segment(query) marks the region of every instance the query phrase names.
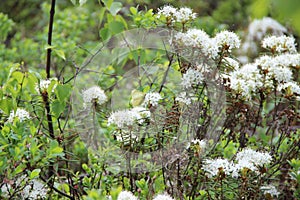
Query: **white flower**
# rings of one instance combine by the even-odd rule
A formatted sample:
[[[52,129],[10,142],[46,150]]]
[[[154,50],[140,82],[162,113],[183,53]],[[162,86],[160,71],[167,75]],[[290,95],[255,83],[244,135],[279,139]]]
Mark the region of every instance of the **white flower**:
[[[265,165],[270,163],[272,159],[271,155],[269,153],[259,152],[253,150],[249,148],[245,148],[240,152],[238,152],[235,159],[237,162],[236,168],[239,169],[247,168],[253,171],[257,171],[258,170],[257,166],[261,167]]]
[[[118,128],[123,128],[127,126],[132,126],[134,123],[136,119],[136,113],[131,111],[132,110],[120,110],[122,111],[118,111],[111,113],[111,114],[108,119],[108,125],[114,124],[117,125]]]
[[[274,78],[280,83],[283,82],[287,82],[291,81],[293,77],[293,73],[292,72],[289,68],[285,67],[282,67],[278,66],[276,67],[272,67],[272,73],[274,74]]]
[[[193,139],[189,145],[188,143],[187,149],[190,148],[191,144],[192,146],[193,147],[194,147],[198,153],[202,153],[206,151],[205,150],[207,146],[207,141],[205,140],[194,139],[194,141]]]
[[[288,56],[289,55],[288,53],[286,58],[285,56],[278,56],[274,57],[266,56],[261,56],[260,58],[256,59],[255,63],[256,65],[261,67],[267,74],[267,79],[270,79],[271,82],[273,78],[274,79],[279,83],[284,82],[288,82],[292,80],[293,76],[292,77],[293,74],[289,66],[295,66],[297,65],[296,61],[297,57],[292,56]],[[287,57],[292,57],[290,61],[287,61]]]
[[[144,105],[146,106],[147,105],[157,106],[159,102],[162,98],[160,94],[156,92],[150,92],[146,94],[145,97],[143,104]]]
[[[188,96],[186,92],[181,92],[180,95],[179,93],[175,99],[177,101],[186,105],[190,105],[192,103],[192,99]]]
[[[150,112],[150,111],[145,108],[141,107],[134,107],[133,109],[127,110],[128,109],[118,111],[111,113],[111,114],[108,119],[108,125],[114,124],[118,126],[117,127],[121,129],[125,127],[131,126],[136,122],[140,124],[141,124],[146,120],[144,119],[150,118],[151,113]]]
[[[40,92],[41,91],[47,91],[47,90],[50,85],[52,81],[57,81],[57,79],[56,78],[53,78],[45,80],[40,80],[39,84],[36,84],[35,89],[39,94]],[[54,92],[54,88],[55,89],[57,85],[56,83],[53,85],[52,92]]]
[[[192,9],[186,7],[182,7],[184,8],[181,8],[177,11],[175,15],[176,19],[176,21],[181,23],[185,23],[196,18],[196,13],[194,13],[193,14]]]
[[[300,65],[300,54],[290,54],[286,53],[286,54],[279,55],[274,58],[274,62],[278,63],[277,64],[277,65],[287,67],[299,67]]]
[[[205,160],[202,168],[206,173],[207,177],[211,178],[217,175],[222,170],[226,175],[230,175],[233,169],[233,163],[227,160],[227,159],[218,158],[213,160],[209,159]]]
[[[137,122],[141,124],[146,120],[144,119],[149,119],[151,115],[151,112],[145,108],[143,107],[135,107],[130,110],[135,114],[136,118],[136,120],[139,121]]]
[[[127,191],[122,191],[118,196],[117,200],[137,200],[137,196],[136,198],[131,192]]]
[[[160,194],[156,195],[154,199],[152,200],[175,200],[173,198],[166,193],[164,194]]]
[[[83,96],[84,106],[89,103],[91,103],[96,102],[99,106],[107,101],[107,97],[102,89],[98,86],[94,86],[84,91],[83,92]]]
[[[245,53],[252,53],[256,54],[258,50],[258,45],[255,43],[258,41],[260,42],[264,36],[268,34],[280,36],[287,32],[287,29],[275,20],[271,18],[267,17],[265,17],[261,19],[256,19],[252,22],[249,24],[248,29],[248,34],[247,34],[245,42],[243,43],[242,50]]]
[[[269,194],[273,197],[276,196],[277,198],[280,193],[280,191],[279,193],[275,186],[271,185],[266,185],[268,186],[264,186],[260,187],[260,191],[261,189],[264,193],[264,195]]]
[[[22,122],[28,119],[30,119],[30,115],[29,114],[26,110],[21,108],[17,108],[17,110],[15,111],[12,110],[8,119],[8,122],[12,123],[16,117],[17,118],[18,118],[20,122]]]
[[[174,19],[173,20],[174,17],[177,13],[177,9],[172,6],[168,5],[164,5],[166,6],[163,6],[163,8],[159,8],[158,10],[157,17],[160,18],[162,16],[166,16],[164,17],[169,18],[173,19],[172,22]]]
[[[158,9],[157,18],[159,18],[162,16],[166,17],[168,19],[166,20],[171,20],[172,23],[176,22],[185,23],[192,20],[196,18],[196,13],[194,13],[193,14],[192,9],[185,7],[179,9],[173,8],[175,7],[168,5],[166,5],[162,8]]]
[[[197,145],[201,147],[203,149],[205,149],[207,144],[206,140],[203,140],[195,139],[190,142],[194,145]]]
[[[224,48],[229,50],[230,51],[234,48],[239,48],[241,42],[238,36],[233,32],[227,31],[228,30],[224,30],[220,32],[215,35],[214,40],[219,49],[223,49]]]
[[[189,88],[193,86],[194,85],[200,85],[198,84],[202,83],[203,79],[204,79],[202,73],[199,71],[191,68],[187,70],[185,74],[183,74],[183,76],[181,80],[181,85],[185,88]]]
[[[210,56],[208,57],[215,58],[218,54],[218,48],[208,34],[202,30],[196,29],[190,29],[185,33],[180,32],[175,35],[175,42],[184,46],[196,48],[200,49],[205,56]]]
[[[273,35],[281,35],[286,32],[287,32],[287,29],[275,20],[269,17],[265,17],[261,19],[256,19],[252,22],[249,24],[248,29],[249,33],[248,37],[252,38],[249,40],[253,40],[255,39],[260,41],[263,37],[265,35],[269,32],[270,33]]]
[[[262,77],[256,65],[252,64],[246,64],[239,69],[230,73],[229,75],[230,81],[229,85],[231,89],[242,96],[247,99],[250,99],[253,93],[259,88],[263,86]]]
[[[295,82],[289,82],[282,84],[278,85],[278,90],[280,91],[284,89],[285,90],[287,89],[288,94],[291,95],[295,94],[300,95],[300,86]]]
[[[232,69],[235,70],[239,69],[240,65],[239,62],[229,57],[225,57],[223,58],[226,65]]]
[[[282,35],[284,36],[270,36],[263,39],[262,43],[262,47],[265,48],[270,49],[278,53],[286,52],[295,53],[297,52],[295,42],[295,38],[288,36]]]

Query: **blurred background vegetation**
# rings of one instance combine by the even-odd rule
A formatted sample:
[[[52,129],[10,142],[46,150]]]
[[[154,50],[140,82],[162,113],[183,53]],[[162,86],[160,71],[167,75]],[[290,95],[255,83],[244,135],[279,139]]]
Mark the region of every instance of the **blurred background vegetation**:
[[[170,4],[176,7],[180,7],[184,6],[191,7],[199,16],[195,22],[195,27],[200,28],[212,35],[217,31],[224,28],[243,34],[247,29],[248,24],[254,19],[266,16],[271,17],[280,22],[283,26],[287,27],[290,33],[293,33],[295,38],[299,41],[300,28],[300,0],[294,0],[196,0],[183,0],[179,1],[171,0],[164,0],[160,1],[152,0],[117,0],[117,6],[113,12],[107,10],[104,5],[111,0],[59,0],[56,4],[56,11],[54,25],[53,40],[53,48],[54,52],[53,57],[52,68],[56,77],[60,78],[65,72],[74,71],[77,63],[79,66],[90,53],[100,42],[123,30],[134,28],[138,26],[140,20],[144,20],[142,24],[148,24],[144,22],[148,19],[149,25],[153,23],[152,10],[155,14],[158,8],[166,4]],[[42,78],[43,77],[47,44],[47,38],[49,14],[51,0],[44,1],[36,0],[0,0],[0,68],[4,72],[14,63],[21,63],[24,69],[34,68],[40,70]],[[134,16],[129,7],[136,7],[139,12]],[[118,16],[112,13],[118,11]],[[5,73],[0,74],[5,78]],[[79,4],[85,2],[83,6]]]
[[[77,63],[79,66],[90,53],[100,42],[123,30],[134,28],[138,26],[140,20],[144,20],[142,24],[148,24],[144,22],[148,19],[149,25],[153,23],[152,10],[155,14],[158,8],[166,4],[170,4],[176,7],[186,6],[192,8],[199,16],[195,22],[194,26],[202,29],[211,35],[215,32],[221,29],[227,29],[243,34],[250,22],[257,18],[262,18],[265,16],[271,17],[278,21],[290,31],[299,42],[300,27],[300,0],[294,0],[200,0],[196,1],[192,0],[183,0],[179,1],[171,0],[164,0],[160,1],[152,0],[117,0],[117,6],[113,12],[107,10],[104,5],[111,0],[59,0],[56,4],[56,8],[53,37],[53,48],[54,52],[53,57],[52,68],[56,77],[60,78],[65,72],[74,71]],[[45,61],[49,14],[51,0],[46,1],[34,0],[0,0],[0,67],[3,72],[7,69],[14,63],[21,63],[24,69],[34,68],[40,71],[43,78]],[[129,7],[137,7],[138,15],[133,15]],[[116,10],[119,15],[113,15]],[[79,4],[85,2],[83,6]],[[1,76],[5,76],[5,72]]]
[[[232,30],[240,29],[245,27],[252,18],[261,18],[265,16],[271,17],[288,26],[299,34],[300,30],[300,2],[299,0],[216,0],[200,0],[196,1],[190,0],[183,0],[179,1],[171,0],[163,0],[159,1],[153,0],[117,0],[124,5],[122,10],[125,14],[129,12],[129,7],[139,5],[139,9],[156,9],[166,4],[170,4],[176,7],[187,6],[193,8],[193,10],[201,16],[202,23],[209,25],[216,23],[225,24]],[[43,5],[45,2],[50,4],[51,1],[29,0],[2,0],[0,3],[0,12],[7,14],[9,18],[18,24],[15,28],[11,35],[18,30],[27,36],[33,36],[36,31],[46,26],[48,20],[44,15]],[[65,9],[72,9],[77,10],[76,6],[74,7],[73,3],[79,4],[78,0],[61,0],[57,2],[57,7],[65,12]],[[87,0],[87,4],[83,7],[88,7],[89,13],[85,13],[88,15],[92,15],[99,10],[99,6],[94,5],[104,4],[99,0]],[[88,38],[92,40],[97,38]]]

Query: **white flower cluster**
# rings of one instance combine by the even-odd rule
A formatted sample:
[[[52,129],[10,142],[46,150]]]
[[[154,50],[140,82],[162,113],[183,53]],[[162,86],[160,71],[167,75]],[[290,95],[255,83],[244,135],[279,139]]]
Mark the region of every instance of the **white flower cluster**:
[[[272,197],[276,197],[274,196],[278,197],[280,193],[280,191],[279,193],[275,186],[271,185],[266,185],[268,186],[264,186],[260,187],[260,191],[261,189],[264,193],[264,195],[268,194],[272,196]]]
[[[287,32],[287,29],[275,20],[269,17],[265,17],[261,19],[256,19],[251,23],[249,24],[248,29],[249,33],[248,37],[251,37],[248,39],[254,40],[256,40],[255,39],[260,41],[266,34],[279,35],[283,35],[283,33]]]
[[[160,194],[156,195],[154,199],[152,200],[174,200],[171,196],[166,193],[164,194]]]
[[[240,152],[238,152],[235,159],[237,162],[237,164],[235,166],[235,170],[238,171],[242,170],[243,168],[247,168],[251,170],[252,171],[256,171],[257,173],[259,169],[257,168],[258,166],[261,167],[265,165],[270,163],[272,160],[271,154],[263,152],[258,152],[248,148],[247,148],[245,149],[244,149]]]
[[[239,172],[245,168],[246,168],[257,173],[259,173],[259,168],[257,167],[262,167],[267,164],[271,164],[270,163],[272,159],[271,155],[268,153],[258,152],[248,148],[237,153],[236,157],[234,162],[229,160],[220,158],[214,159],[208,159],[204,161],[204,164],[202,168],[206,173],[206,175],[210,178],[215,176],[217,176],[221,169],[226,175],[230,175],[235,178],[239,177]]]
[[[202,83],[204,79],[204,78],[201,72],[197,70],[190,68],[189,68],[183,76],[181,80],[181,85],[185,88],[190,88],[194,85],[198,85]]]
[[[137,200],[138,198],[133,195],[132,192],[128,191],[123,191],[119,193],[117,200]]]
[[[107,97],[103,90],[98,86],[94,86],[84,91],[83,92],[83,96],[84,106],[85,106],[90,103],[96,102],[99,106],[107,101]]]
[[[159,102],[162,98],[160,94],[156,92],[150,92],[146,94],[144,100],[143,105],[146,106],[150,104],[152,106],[157,106]]]
[[[284,36],[286,35],[280,36],[276,36],[272,35],[263,39],[262,43],[262,47],[278,53],[284,53],[288,52],[291,53],[295,53],[297,52],[295,42],[295,38],[290,36]]]
[[[265,17],[261,19],[256,19],[251,23],[249,24],[248,29],[248,33],[246,37],[245,41],[242,46],[242,52],[247,54],[248,53],[256,54],[258,50],[258,46],[256,42],[256,41],[260,41],[268,34],[270,34],[278,36],[282,35],[287,32],[287,29],[275,20],[269,17]],[[242,59],[244,60],[248,60],[247,56],[246,59]],[[241,57],[244,58],[246,57]]]
[[[189,95],[185,92],[182,92],[178,94],[175,99],[177,102],[187,105],[190,105],[192,102],[192,98],[188,96]]]
[[[140,124],[144,122],[145,119],[150,118],[151,113],[147,110],[144,108],[140,107],[136,107],[129,110],[122,110],[111,113],[111,114],[108,119],[108,125],[110,125],[114,124],[119,128],[121,129],[125,127],[131,126],[136,122]]]
[[[279,91],[286,90],[287,95],[289,96],[295,94],[300,95],[300,86],[295,82],[289,82],[287,83],[286,83],[278,85],[278,88],[277,88]]]
[[[193,147],[199,154],[204,153],[207,147],[207,141],[205,140],[194,139],[188,144],[187,149],[190,149],[188,148]]]
[[[218,56],[218,52],[225,49],[226,50],[230,51],[234,48],[238,48],[239,47],[241,42],[239,38],[235,33],[225,30],[222,31],[216,34],[214,38],[210,38],[210,37],[207,33],[202,30],[196,29],[190,29],[186,32],[180,32],[175,35],[175,42],[186,47],[191,47],[200,49],[204,55],[209,57],[213,59],[217,57]]]
[[[35,89],[39,94],[41,90],[41,92],[47,91],[47,90],[50,85],[52,81],[57,81],[57,78],[50,78],[52,79],[40,80],[39,84],[36,84]],[[52,92],[54,92],[54,88],[55,89],[57,85],[56,83],[53,85]]]
[[[228,75],[222,76],[230,79],[228,84],[232,90],[241,95],[246,99],[250,99],[252,95],[261,88],[276,89],[280,91],[287,88],[291,90],[290,92],[291,96],[292,94],[299,95],[299,87],[296,82],[293,82],[293,68],[298,69],[300,68],[300,54],[291,54],[287,53],[282,55],[272,56],[264,55],[256,59],[254,63],[247,64],[239,68],[232,72]],[[274,88],[274,80],[278,86],[277,88]]]
[[[18,118],[20,122],[22,122],[26,120],[30,119],[30,115],[29,114],[26,110],[21,108],[17,108],[17,109],[15,112],[13,109],[10,113],[10,114],[8,118],[8,122],[13,123],[14,119],[17,118]]]
[[[127,191],[123,191],[119,193],[117,200],[137,200],[138,198],[131,193],[133,192]],[[155,196],[153,200],[174,200],[171,196],[166,193],[162,194],[159,194]]]
[[[218,49],[228,49],[228,51],[230,51],[234,48],[239,48],[241,42],[238,36],[233,32],[227,31],[228,30],[224,30],[220,32],[216,34],[216,35],[213,39],[214,43],[217,45]]]
[[[189,29],[186,33],[180,32],[175,35],[175,39],[177,43],[186,47],[190,47],[197,48],[202,50],[203,54],[209,57],[214,58],[218,55],[218,49],[217,47],[207,33],[202,30],[196,29]]]
[[[259,58],[255,60],[255,64],[260,67],[266,72],[267,79],[274,79],[278,82],[281,83],[285,83],[293,80],[291,67],[299,68],[297,67],[300,66],[300,54],[282,54],[284,55],[279,55],[274,57],[268,56],[262,56]]]
[[[207,144],[206,140],[193,139],[191,142],[193,145],[197,145],[201,147],[201,149],[205,149],[207,145]]]
[[[179,9],[175,15],[176,17],[176,21],[181,23],[185,23],[194,19],[197,17],[196,13],[193,13],[192,9],[185,7],[183,7]]]
[[[22,176],[18,178],[15,182],[15,187],[18,188],[24,187],[20,192],[20,195],[22,195],[23,199],[42,199],[46,198],[47,192],[48,194],[48,189],[45,184],[36,179],[31,180],[29,181],[26,175],[22,175]],[[8,198],[11,191],[12,187],[11,185],[7,183],[8,184],[3,184],[1,188],[0,189],[2,193],[2,197]],[[25,187],[22,185],[25,183],[26,183]]]
[[[226,174],[226,175],[230,175],[231,171],[232,172],[233,165],[234,164],[226,159],[218,158],[216,159],[206,159],[202,168],[206,173],[207,177],[211,178],[218,175],[220,171],[220,170]]]
[[[179,8],[181,9],[174,8],[174,7],[169,5],[165,5],[165,6],[159,9],[158,10],[157,16],[159,19],[162,15],[163,16],[165,17],[173,23],[178,22],[183,23],[183,24],[196,18],[196,13],[193,13],[192,9],[185,7]]]
[[[263,83],[261,82],[262,78],[262,76],[259,72],[256,65],[252,64],[246,64],[239,69],[235,71],[234,71],[229,74],[230,82],[229,84],[231,89],[235,91],[239,94],[244,98],[246,99],[250,99],[252,94],[256,91],[257,91],[257,88],[262,87]]]

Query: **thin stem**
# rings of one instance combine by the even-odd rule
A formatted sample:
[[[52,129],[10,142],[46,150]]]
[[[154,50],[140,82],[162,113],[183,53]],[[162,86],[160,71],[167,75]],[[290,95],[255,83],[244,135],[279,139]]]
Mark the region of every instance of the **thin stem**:
[[[55,139],[54,131],[51,113],[49,99],[47,92],[43,94],[43,98],[45,105],[47,120],[48,124],[49,134],[52,139]],[[48,45],[50,46],[52,42],[52,37],[53,27],[55,8],[55,0],[52,0],[50,12],[49,26],[48,35]],[[48,48],[47,51],[46,71],[47,78],[50,78],[50,74],[51,58],[51,48]],[[54,163],[52,162],[50,162],[48,170],[48,178],[50,179],[54,174]],[[54,179],[53,179],[49,182],[49,186],[52,187],[54,182]]]
[[[169,63],[166,71],[163,78],[159,91],[159,94],[161,92],[163,88],[167,78],[169,70],[172,64],[173,58],[174,55],[173,54],[169,60]]]
[[[256,131],[259,121],[259,118],[263,109],[263,106],[264,96],[262,91],[260,91],[260,100],[259,109],[257,113],[255,125],[253,131],[252,130],[252,135],[254,135]]]
[[[49,26],[48,33],[48,45],[51,46],[52,42],[52,38],[53,26],[55,10],[55,4],[56,0],[52,0],[50,12]],[[46,68],[46,72],[47,78],[50,78],[51,59],[51,52],[52,52],[51,48],[48,48],[47,51],[47,57]]]

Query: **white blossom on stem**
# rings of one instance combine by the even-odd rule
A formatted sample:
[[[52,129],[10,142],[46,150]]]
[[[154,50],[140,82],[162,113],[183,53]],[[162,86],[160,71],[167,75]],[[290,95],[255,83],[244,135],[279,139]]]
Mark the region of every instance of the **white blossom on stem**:
[[[198,85],[202,83],[204,79],[204,78],[201,72],[197,70],[191,68],[187,70],[185,74],[183,74],[183,76],[181,80],[181,85],[185,88],[190,88],[194,85]]]
[[[224,30],[220,32],[216,34],[216,35],[213,39],[217,46],[218,46],[219,50],[222,49],[228,49],[228,51],[230,51],[235,48],[239,48],[241,43],[240,38],[233,32],[225,30]]]
[[[84,91],[83,92],[83,96],[84,106],[85,106],[90,103],[94,103],[94,102],[100,105],[106,102],[107,101],[107,97],[103,90],[98,86],[93,86],[88,89]]]
[[[29,114],[26,110],[21,108],[17,108],[17,110],[16,111],[12,110],[10,113],[9,117],[8,118],[8,122],[12,123],[16,117],[17,118],[18,118],[20,122],[22,122],[26,120],[30,119],[30,115]]]
[[[133,195],[132,192],[126,191],[121,191],[123,192],[119,193],[117,200],[137,200],[138,198]]]
[[[270,36],[263,39],[262,43],[262,47],[278,53],[285,53],[283,52],[295,53],[297,52],[296,48],[295,39],[294,37],[288,36],[282,35],[284,36],[276,36],[272,35],[274,36]]]
[[[264,195],[268,194],[272,196],[272,197],[276,197],[274,196],[278,197],[280,193],[279,191],[278,193],[278,191],[274,185],[267,185],[265,186],[261,186],[260,189],[261,190],[263,191]]]

